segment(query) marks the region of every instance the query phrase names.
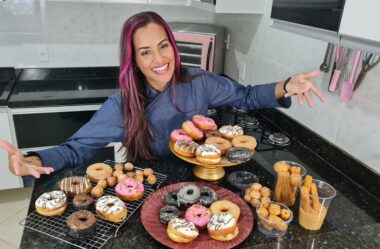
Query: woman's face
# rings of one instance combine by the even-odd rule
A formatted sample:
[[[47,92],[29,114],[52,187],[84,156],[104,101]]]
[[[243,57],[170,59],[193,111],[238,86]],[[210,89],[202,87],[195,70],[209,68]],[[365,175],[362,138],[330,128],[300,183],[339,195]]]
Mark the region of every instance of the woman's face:
[[[166,86],[173,76],[175,64],[174,51],[172,46],[168,39],[165,29],[161,26],[154,23],[151,23],[146,26],[138,29],[135,33],[133,39],[133,43],[135,51],[135,59],[138,69],[144,74],[146,79],[151,86],[158,91],[162,91]]]

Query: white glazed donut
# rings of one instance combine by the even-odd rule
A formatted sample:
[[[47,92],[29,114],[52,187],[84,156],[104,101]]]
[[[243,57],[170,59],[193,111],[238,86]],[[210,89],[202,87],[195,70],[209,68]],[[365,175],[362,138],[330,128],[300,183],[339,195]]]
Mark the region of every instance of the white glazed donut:
[[[127,214],[127,208],[125,204],[122,200],[115,196],[107,195],[105,195],[97,200],[96,205],[96,211],[100,218],[113,222],[120,222],[124,220],[126,218]]]
[[[67,198],[64,192],[60,191],[50,191],[52,192],[47,192],[43,194],[37,199],[35,203],[36,211],[40,214],[46,216],[57,216],[62,214],[65,210],[67,206]]]

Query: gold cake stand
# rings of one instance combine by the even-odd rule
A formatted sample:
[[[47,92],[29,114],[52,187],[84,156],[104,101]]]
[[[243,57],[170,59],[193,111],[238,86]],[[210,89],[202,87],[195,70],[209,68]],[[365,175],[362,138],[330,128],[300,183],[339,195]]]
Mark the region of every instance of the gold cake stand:
[[[173,142],[170,142],[169,146],[174,155],[183,160],[189,163],[194,164],[195,164],[195,166],[193,170],[194,175],[199,178],[208,181],[216,181],[221,179],[224,177],[225,173],[224,167],[236,166],[242,163],[238,163],[230,162],[227,158],[226,156],[222,156],[221,161],[219,164],[215,164],[211,165],[203,164],[197,161],[195,157],[185,157],[175,152],[173,148],[174,144]]]

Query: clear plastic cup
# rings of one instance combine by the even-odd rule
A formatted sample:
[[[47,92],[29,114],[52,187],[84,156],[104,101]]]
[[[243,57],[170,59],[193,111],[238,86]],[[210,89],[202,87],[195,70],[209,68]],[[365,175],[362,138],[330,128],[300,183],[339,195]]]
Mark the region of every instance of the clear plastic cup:
[[[282,203],[274,202],[270,202],[270,204],[277,204],[280,206],[281,210],[285,209],[290,215],[288,219],[284,220],[280,218],[277,216],[276,220],[280,219],[280,222],[276,221],[273,220],[271,216],[264,217],[260,214],[259,209],[264,207],[257,207],[256,210],[257,215],[258,219],[258,228],[260,232],[267,236],[274,237],[281,237],[286,234],[289,224],[292,220],[293,218],[293,214],[291,210],[283,204]]]
[[[227,182],[242,196],[244,196],[245,190],[246,188],[250,187],[253,183],[258,182],[259,182],[259,178],[257,176],[250,172],[246,171],[236,171],[232,173],[227,177]]]
[[[301,169],[299,176],[293,175],[288,171],[289,172],[289,176],[281,176],[284,178],[279,179],[279,174],[280,173],[276,172],[276,181],[274,195],[274,200],[283,204],[289,207],[293,206],[295,202],[298,190],[298,186],[299,184],[303,179],[307,172],[305,168],[300,164],[292,161],[279,161],[274,164],[274,168],[277,163],[284,163],[290,166],[291,167],[295,166],[296,167],[300,167]]]
[[[308,230],[319,230],[323,224],[325,218],[330,204],[332,200],[336,195],[336,190],[329,184],[320,180],[313,179],[312,181],[316,186],[318,197],[314,195],[310,194],[304,194],[301,189],[302,186],[304,186],[304,180],[299,184],[300,192],[299,218],[299,224],[304,228]]]

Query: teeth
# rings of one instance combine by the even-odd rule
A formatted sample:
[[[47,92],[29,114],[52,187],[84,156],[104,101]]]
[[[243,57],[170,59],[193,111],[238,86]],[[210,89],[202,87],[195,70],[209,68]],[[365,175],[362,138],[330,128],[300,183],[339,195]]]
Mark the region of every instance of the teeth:
[[[160,71],[165,70],[168,66],[168,64],[165,64],[164,66],[156,68],[153,68],[153,71]]]

